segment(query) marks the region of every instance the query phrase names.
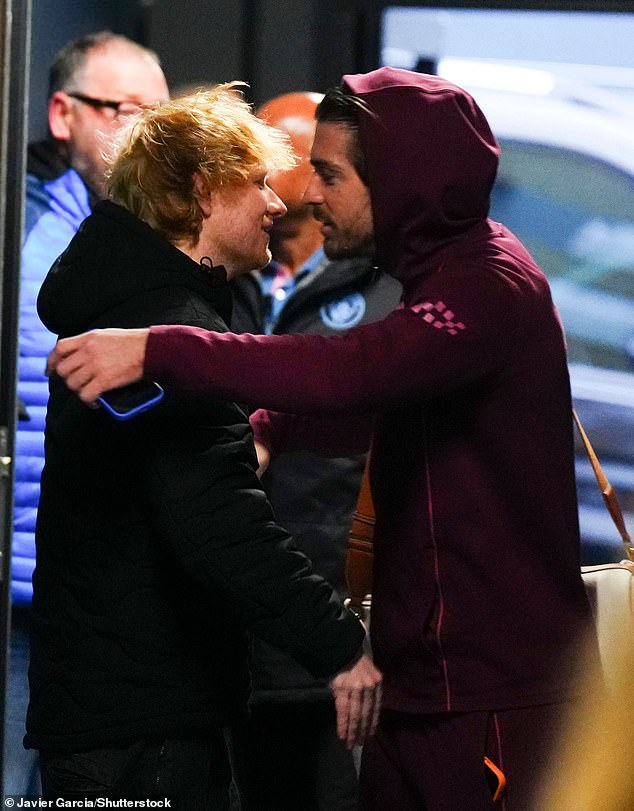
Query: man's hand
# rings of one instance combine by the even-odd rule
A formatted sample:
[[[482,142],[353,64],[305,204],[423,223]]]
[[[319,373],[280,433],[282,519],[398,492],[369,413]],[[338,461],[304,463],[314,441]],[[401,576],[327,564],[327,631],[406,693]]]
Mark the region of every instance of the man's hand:
[[[49,356],[46,373],[51,376],[54,372],[61,377],[71,389],[77,392],[82,400],[91,404],[105,391],[123,386],[140,380],[143,375],[145,353],[149,329],[103,329],[92,331],[76,336],[60,340]]]
[[[271,459],[271,454],[268,448],[262,443],[256,440],[254,441],[258,462],[258,469],[257,474],[261,477],[266,471]]]
[[[378,722],[382,692],[382,675],[367,656],[363,655],[351,669],[341,672],[331,680],[330,687],[334,695],[337,715],[337,730],[339,738],[346,743],[349,749],[364,742],[366,737],[374,734]]]

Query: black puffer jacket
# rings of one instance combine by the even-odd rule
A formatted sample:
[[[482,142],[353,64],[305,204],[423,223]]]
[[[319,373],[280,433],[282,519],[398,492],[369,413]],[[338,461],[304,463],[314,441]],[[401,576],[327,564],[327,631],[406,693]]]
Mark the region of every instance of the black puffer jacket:
[[[160,405],[127,423],[117,423],[102,410],[87,409],[59,380],[52,379],[46,430],[46,458],[38,520],[27,746],[68,751],[99,746],[127,738],[228,722],[243,709],[247,694],[246,627],[290,652],[317,675],[333,674],[356,655],[364,633],[356,619],[342,609],[326,582],[311,574],[309,563],[293,546],[287,533],[277,526],[254,471],[256,462],[250,429],[244,412],[234,403],[200,403],[196,397],[168,392]],[[123,209],[107,201],[98,205],[46,279],[38,303],[43,323],[62,336],[101,326],[133,327],[161,323],[184,323],[225,331],[230,309],[228,286],[222,269],[204,270]]]

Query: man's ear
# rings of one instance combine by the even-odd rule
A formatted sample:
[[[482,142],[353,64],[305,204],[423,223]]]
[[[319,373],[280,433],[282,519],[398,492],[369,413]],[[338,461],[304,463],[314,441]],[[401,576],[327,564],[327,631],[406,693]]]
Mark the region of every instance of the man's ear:
[[[194,192],[196,198],[204,217],[209,217],[211,214],[212,205],[211,196],[208,185],[206,181],[199,172],[194,172],[193,176]]]
[[[51,134],[56,140],[66,141],[70,140],[72,133],[71,124],[73,113],[73,100],[65,93],[61,91],[56,91],[49,100],[48,105],[48,121]]]

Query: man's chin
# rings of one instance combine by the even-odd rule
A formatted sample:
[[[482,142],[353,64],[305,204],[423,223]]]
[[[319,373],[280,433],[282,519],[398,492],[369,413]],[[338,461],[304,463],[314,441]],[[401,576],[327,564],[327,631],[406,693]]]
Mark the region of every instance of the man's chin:
[[[262,270],[271,262],[272,258],[270,250],[266,250],[268,251],[258,259],[254,259],[253,262],[248,265],[245,264],[235,265],[226,269],[229,280],[246,274],[256,270]]]
[[[324,252],[329,260],[335,260],[355,258],[363,256],[374,256],[374,247],[367,245],[350,245],[326,238],[325,237],[323,245]]]
[[[272,249],[268,248],[265,254],[261,258],[259,263],[252,268],[256,270],[261,270],[267,266],[272,260],[272,255],[271,250]]]
[[[335,260],[345,258],[349,255],[343,246],[342,246],[335,241],[325,238],[323,244],[324,252],[328,259]]]

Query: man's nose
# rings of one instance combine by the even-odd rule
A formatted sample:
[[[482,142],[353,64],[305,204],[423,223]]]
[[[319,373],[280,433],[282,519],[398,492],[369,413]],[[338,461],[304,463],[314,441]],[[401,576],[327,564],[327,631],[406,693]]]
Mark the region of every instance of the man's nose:
[[[316,173],[313,173],[303,194],[303,202],[307,204],[321,204],[324,202],[324,198],[320,190],[320,184],[319,179]]]
[[[269,198],[267,210],[271,217],[278,217],[284,215],[287,211],[287,207],[279,196],[269,187]]]

